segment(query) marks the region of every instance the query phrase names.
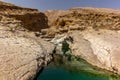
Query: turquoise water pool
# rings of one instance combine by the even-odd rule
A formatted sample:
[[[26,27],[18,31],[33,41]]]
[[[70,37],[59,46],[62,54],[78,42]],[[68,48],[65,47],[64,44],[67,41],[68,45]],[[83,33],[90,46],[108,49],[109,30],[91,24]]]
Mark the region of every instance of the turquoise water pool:
[[[81,59],[70,58],[68,57],[57,56],[56,59],[45,68],[44,69],[37,79],[38,80],[120,80],[120,77],[118,75],[114,74],[113,74],[110,72],[103,70],[100,69],[92,66],[85,61]]]

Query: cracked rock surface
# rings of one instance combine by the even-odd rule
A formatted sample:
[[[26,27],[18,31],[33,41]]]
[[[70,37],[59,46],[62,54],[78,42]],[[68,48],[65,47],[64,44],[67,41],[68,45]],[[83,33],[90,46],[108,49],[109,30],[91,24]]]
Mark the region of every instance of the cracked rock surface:
[[[52,52],[54,49],[54,45],[48,42],[42,40],[42,39],[35,37],[33,32],[14,32],[14,33],[10,31],[4,26],[0,26],[1,30],[0,28],[0,80],[33,80],[33,79],[38,71],[43,67],[47,65],[47,63],[51,61],[52,57],[51,56]],[[49,50],[48,48],[49,46]]]
[[[7,3],[1,2],[0,0],[0,80],[33,80],[36,75],[40,69],[44,67],[50,62],[52,58],[51,55],[54,49],[54,45],[41,39],[40,37],[35,35],[35,32],[39,33],[39,31],[47,26],[47,23],[46,16],[42,13],[35,9],[24,8],[20,7]]]
[[[74,32],[71,34],[69,34],[73,37],[74,41],[72,45],[71,43],[72,54],[78,56],[82,57],[83,58],[89,62],[90,63],[96,66],[119,73],[120,73],[120,66],[119,61],[120,63],[119,58],[120,54],[119,53],[120,47],[119,43],[120,45],[120,38],[119,34],[120,35],[119,31],[103,30],[98,31],[90,30],[86,30],[88,31],[78,32],[79,31]]]
[[[109,70],[114,72],[120,74],[120,58],[119,60],[120,52],[120,11],[118,10],[107,9],[91,8],[73,8],[65,11],[63,10],[49,10],[44,13],[39,12],[37,9],[32,9],[20,7],[8,3],[0,2],[0,80],[33,80],[33,79],[38,71],[48,63],[52,59],[51,55],[55,47],[55,45],[59,46],[55,49],[58,49],[60,53],[61,51],[62,41],[67,40],[72,55],[78,56],[84,59],[88,62],[95,66]],[[49,41],[53,42],[54,44],[51,44]]]
[[[115,73],[116,73],[120,74],[120,58],[119,60],[120,52],[120,14],[119,16],[120,10],[107,9],[103,8],[81,8],[77,7],[79,8],[73,8],[68,10],[62,11],[64,10],[49,10],[44,13],[48,16],[48,18],[50,27],[47,31],[46,29],[46,35],[55,36],[64,34],[65,36],[61,38],[60,39],[56,37],[53,39],[51,40],[54,40],[54,43],[61,40],[66,36],[68,36],[65,38],[72,37],[70,38],[74,41],[70,42],[68,41],[70,49],[71,49],[72,55],[78,56],[84,59],[88,62],[95,66],[112,71]],[[54,17],[56,18],[51,18]]]

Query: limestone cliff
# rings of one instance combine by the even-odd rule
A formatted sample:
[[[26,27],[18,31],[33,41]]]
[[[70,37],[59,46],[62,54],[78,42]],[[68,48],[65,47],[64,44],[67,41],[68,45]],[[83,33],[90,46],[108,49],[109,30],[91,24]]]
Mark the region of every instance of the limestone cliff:
[[[33,80],[38,71],[45,66],[50,62],[52,58],[51,56],[52,52],[54,49],[54,45],[41,39],[38,35],[35,35],[36,31],[37,33],[41,31],[41,29],[48,27],[47,23],[47,19],[45,15],[37,10],[35,9],[24,8],[13,5],[8,3],[0,2],[0,80]]]
[[[79,56],[87,61],[92,64],[101,68],[103,68],[114,72],[120,74],[120,58],[119,60],[120,52],[120,35],[120,10],[107,9],[91,8],[72,8],[70,9],[65,11],[61,10],[50,10],[45,12],[45,13],[48,17],[50,28],[46,30],[43,30],[43,32],[50,36],[56,36],[52,41],[53,43],[57,43],[56,42],[61,44],[61,41],[67,40],[70,48],[72,52],[71,54],[77,56]],[[72,39],[71,43],[70,40],[67,38],[71,38]],[[56,37],[59,35],[61,35],[61,37]],[[65,38],[66,36],[66,40]]]
[[[88,62],[95,66],[109,70],[114,72],[120,74],[120,58],[119,60],[120,52],[120,35],[120,11],[118,10],[107,9],[91,8],[72,8],[68,10],[64,11],[65,10],[49,10],[43,13],[38,11],[37,9],[32,9],[20,7],[8,3],[0,2],[0,80],[32,80],[35,76],[37,72],[49,62],[50,62],[51,58],[51,54],[54,50],[54,46],[57,45],[56,50],[58,50],[62,52],[61,48],[64,41],[66,41],[69,46],[71,54],[80,57],[84,59]],[[50,39],[52,43],[48,42]]]
[[[58,30],[55,32],[67,32],[69,30],[81,30],[91,27],[97,30],[98,29],[102,29],[106,28],[104,29],[115,30],[119,30],[120,28],[119,24],[120,18],[120,14],[119,16],[120,11],[118,10],[107,9],[91,8],[71,8],[71,9],[64,11],[61,10],[59,11],[50,10],[45,12],[46,15],[48,15],[49,23],[49,25],[53,28]]]
[[[7,26],[12,25],[16,23],[18,24],[18,25],[14,25],[16,28],[18,28],[16,27],[20,25],[21,26],[22,26],[27,29],[31,31],[41,31],[41,29],[46,28],[48,27],[47,22],[47,18],[44,14],[40,12],[36,9],[32,9],[20,7],[10,4],[6,3],[0,2],[0,21],[1,25],[7,24]]]

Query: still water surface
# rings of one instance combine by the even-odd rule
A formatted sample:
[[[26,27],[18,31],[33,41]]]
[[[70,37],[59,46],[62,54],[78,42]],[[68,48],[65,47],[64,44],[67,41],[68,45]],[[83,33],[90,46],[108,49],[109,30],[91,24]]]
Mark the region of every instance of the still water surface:
[[[52,63],[49,64],[42,72],[37,79],[38,80],[120,80],[120,77],[117,75],[113,74],[110,72],[103,70],[100,69],[92,66],[85,61],[79,58],[75,59],[77,58],[71,57],[73,58],[69,57],[59,56],[57,55]]]

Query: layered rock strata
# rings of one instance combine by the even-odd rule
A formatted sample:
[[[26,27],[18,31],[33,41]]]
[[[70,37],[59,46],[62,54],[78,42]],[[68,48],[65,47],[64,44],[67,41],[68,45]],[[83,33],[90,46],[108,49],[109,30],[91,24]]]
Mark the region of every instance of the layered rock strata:
[[[48,27],[47,23],[47,19],[45,15],[37,10],[35,9],[24,8],[13,5],[8,3],[0,2],[0,80],[33,80],[36,75],[40,69],[47,65],[51,60],[52,58],[52,52],[54,49],[54,45],[41,39],[38,34],[41,30],[42,29]]]
[[[61,45],[62,41],[66,40],[68,43],[72,53],[70,54],[77,56],[78,56],[84,59],[90,63],[95,66],[109,70],[114,72],[120,74],[120,58],[119,60],[120,52],[120,35],[120,13],[119,15],[120,11],[118,10],[107,9],[91,8],[73,8],[65,11],[59,10],[60,11],[54,10],[50,10],[45,12],[45,13],[48,17],[50,27],[47,31],[46,29],[46,35],[52,36],[65,35],[62,37],[56,37],[51,41],[54,43],[58,42],[59,45],[60,43]]]
[[[120,40],[119,42],[120,36],[120,11],[118,10],[107,9],[91,8],[73,8],[65,11],[63,10],[49,10],[43,13],[42,13],[35,9],[32,9],[20,7],[8,3],[0,2],[0,56],[0,80],[31,80],[35,77],[36,73],[50,61],[52,57],[51,56],[54,50],[54,46],[56,46],[56,50],[58,50],[58,53],[62,54],[71,53],[71,55],[77,56],[82,58],[84,59],[91,64],[95,66],[109,70],[114,72],[120,74],[120,61],[119,57],[120,53]],[[69,52],[65,51],[66,50],[61,50],[65,43],[69,49]],[[51,40],[51,41],[53,43],[47,42]],[[66,46],[64,47],[68,50]]]

